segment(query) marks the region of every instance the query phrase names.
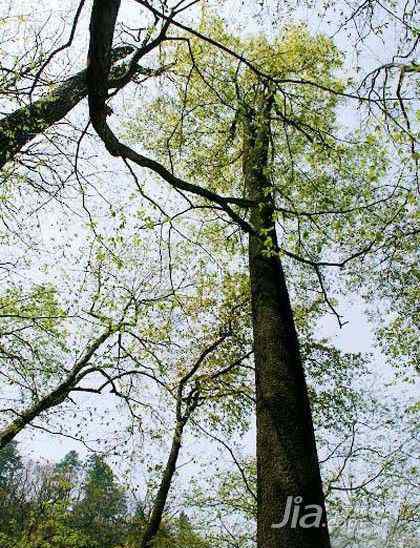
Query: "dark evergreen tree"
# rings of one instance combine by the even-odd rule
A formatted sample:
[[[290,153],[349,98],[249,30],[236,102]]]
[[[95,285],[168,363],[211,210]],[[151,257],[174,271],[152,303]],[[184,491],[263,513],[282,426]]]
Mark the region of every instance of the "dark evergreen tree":
[[[0,450],[0,489],[5,489],[10,483],[16,479],[23,469],[22,459],[18,451],[16,442],[11,442]]]
[[[82,464],[79,457],[78,453],[76,451],[72,450],[65,455],[62,460],[57,463],[55,467],[56,471],[61,472],[74,472],[78,471],[82,468]]]
[[[24,487],[24,465],[15,442],[11,442],[0,450],[0,536],[13,537],[22,526],[26,509]]]
[[[123,542],[125,534],[125,525],[127,509],[126,496],[122,487],[117,483],[113,471],[101,456],[95,455],[88,459],[86,474],[82,487],[81,500],[74,506],[73,517],[73,527],[82,532],[91,539],[91,547],[109,548]]]

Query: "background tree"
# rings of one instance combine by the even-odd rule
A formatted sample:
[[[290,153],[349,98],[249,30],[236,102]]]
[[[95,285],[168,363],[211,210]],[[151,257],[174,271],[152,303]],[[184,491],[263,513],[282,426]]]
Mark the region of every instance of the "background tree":
[[[82,485],[80,501],[73,508],[72,526],[75,530],[80,531],[89,539],[89,543],[93,546],[111,547],[124,542],[124,521],[127,511],[127,504],[123,490],[117,483],[112,470],[102,457],[94,455],[89,460],[86,467],[86,475]]]

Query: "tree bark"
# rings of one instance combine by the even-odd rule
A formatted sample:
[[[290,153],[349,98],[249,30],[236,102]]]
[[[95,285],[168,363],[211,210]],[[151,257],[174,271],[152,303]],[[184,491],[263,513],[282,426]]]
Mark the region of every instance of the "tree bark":
[[[312,417],[302,361],[285,276],[278,253],[267,253],[267,245],[261,237],[251,234],[249,238],[249,263],[253,321],[256,395],[257,449],[257,548],[329,548],[330,544]],[[267,172],[270,143],[270,116],[273,100],[268,92],[261,92],[258,100],[252,109],[245,109],[243,117],[244,149],[243,172],[248,198],[262,204],[251,211],[251,223],[258,232],[270,237],[273,249],[278,249],[274,218],[274,208],[272,186]],[[272,528],[273,524],[281,523],[287,507],[288,497],[302,497],[300,516],[304,515],[304,505],[319,505],[322,509],[321,527],[303,528],[298,525],[293,529],[290,519],[283,528]]]

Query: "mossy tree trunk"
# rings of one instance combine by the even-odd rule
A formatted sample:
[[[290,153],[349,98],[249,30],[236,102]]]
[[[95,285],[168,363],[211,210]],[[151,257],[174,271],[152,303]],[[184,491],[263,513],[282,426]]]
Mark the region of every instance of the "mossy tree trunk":
[[[244,152],[243,161],[243,172],[248,198],[261,204],[252,210],[251,223],[257,231],[266,236],[249,235],[249,261],[253,324],[256,385],[257,457],[257,492],[258,504],[257,527],[257,548],[329,548],[330,544],[312,417],[297,335],[284,272],[278,252],[269,253],[269,248],[279,249],[275,230],[273,192],[268,174],[270,143],[270,117],[274,99],[267,90],[262,90],[252,108],[245,108],[242,116]],[[288,497],[302,497],[300,516],[304,515],[303,506],[308,505],[320,505],[323,513],[320,527],[303,528],[299,524],[293,529],[290,519],[282,529],[271,527],[282,522],[287,509]]]

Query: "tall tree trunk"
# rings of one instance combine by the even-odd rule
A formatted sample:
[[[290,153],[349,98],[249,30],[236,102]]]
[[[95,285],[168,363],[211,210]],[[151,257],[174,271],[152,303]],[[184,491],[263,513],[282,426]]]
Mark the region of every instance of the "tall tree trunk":
[[[256,383],[257,459],[257,494],[258,504],[257,527],[257,548],[329,548],[330,544],[313,424],[307,389],[297,336],[283,268],[278,254],[267,254],[267,243],[254,234],[249,237],[249,263],[252,305]],[[245,109],[243,120],[244,145],[243,174],[249,199],[261,202],[260,206],[253,209],[251,216],[251,223],[257,231],[270,237],[274,248],[278,248],[274,220],[274,208],[271,184],[267,173],[270,142],[270,117],[273,99],[269,93],[262,91],[252,109]],[[283,527],[273,528],[274,523],[280,525],[291,503],[293,512],[295,501],[288,497],[302,497],[296,500],[302,517],[305,505],[319,505],[322,509],[321,527],[302,528],[298,522],[294,528],[291,518]],[[310,508],[312,516],[315,508]],[[308,516],[307,524],[312,524]]]
[[[173,436],[171,448],[154,503],[152,511],[144,533],[141,542],[140,548],[152,548],[155,537],[159,531],[169,492],[176,469],[176,466],[182,442],[182,435],[185,424],[183,420],[177,420]]]

